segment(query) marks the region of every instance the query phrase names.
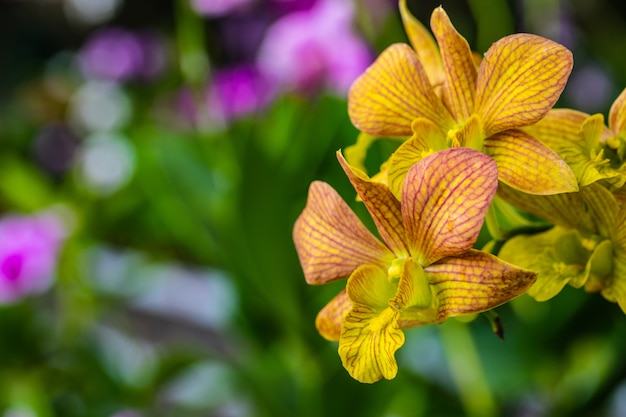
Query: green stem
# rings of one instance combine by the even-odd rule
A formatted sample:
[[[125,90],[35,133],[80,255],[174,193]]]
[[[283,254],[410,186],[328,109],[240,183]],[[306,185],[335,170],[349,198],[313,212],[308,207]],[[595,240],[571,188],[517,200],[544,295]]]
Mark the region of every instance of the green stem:
[[[204,40],[204,29],[202,19],[191,10],[188,0],[178,0],[175,7],[176,27],[176,42],[178,50],[178,56],[181,75],[185,83],[189,85],[196,86],[200,85],[205,81],[209,74],[210,64],[206,51],[206,46]]]
[[[457,386],[459,396],[468,417],[490,417],[498,415],[497,406],[491,391],[472,336],[466,325],[455,320],[450,320],[440,327],[440,332],[450,367],[451,374]]]

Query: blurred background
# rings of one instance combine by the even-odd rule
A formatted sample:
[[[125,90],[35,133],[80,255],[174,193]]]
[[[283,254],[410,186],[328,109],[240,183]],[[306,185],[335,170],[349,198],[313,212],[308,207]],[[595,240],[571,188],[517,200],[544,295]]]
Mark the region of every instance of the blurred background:
[[[309,183],[319,178],[332,184],[365,221],[369,221],[338,165],[333,153],[354,143],[358,133],[347,118],[346,93],[351,83],[389,43],[407,41],[393,0],[1,0],[0,31],[0,417],[296,416],[457,417],[626,416],[626,318],[617,306],[596,295],[568,288],[549,303],[537,303],[525,295],[498,309],[506,339],[498,340],[483,316],[466,325],[457,321],[408,331],[406,344],[397,354],[400,370],[395,380],[366,385],[353,381],[341,365],[336,344],[325,341],[314,329],[315,314],[342,288],[343,281],[320,287],[306,286],[292,242],[291,229],[304,204]],[[407,0],[411,11],[427,26],[432,10],[441,3],[474,50],[484,53],[494,40],[514,32],[532,32],[562,43],[574,51],[575,69],[558,106],[605,114],[626,83],[626,5],[623,1],[545,0]],[[374,170],[397,142],[377,141],[366,163]]]

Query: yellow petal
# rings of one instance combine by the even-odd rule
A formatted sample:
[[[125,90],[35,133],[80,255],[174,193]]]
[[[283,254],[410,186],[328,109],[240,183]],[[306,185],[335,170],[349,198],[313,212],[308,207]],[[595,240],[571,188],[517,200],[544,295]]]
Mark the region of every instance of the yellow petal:
[[[408,255],[408,249],[405,243],[406,240],[399,200],[392,194],[387,185],[372,181],[361,171],[353,168],[347,163],[339,151],[337,151],[337,157],[344,171],[357,192],[358,196],[364,203],[375,223],[381,237],[387,244],[397,257]]]
[[[444,102],[457,122],[461,122],[470,116],[474,110],[474,102],[476,90],[476,81],[477,73],[472,52],[466,40],[456,30],[442,7],[434,9],[431,19],[431,27],[439,45],[444,69],[446,77],[443,88],[443,96]]]
[[[394,44],[384,50],[378,58],[355,82],[350,90],[348,100],[348,111],[351,121],[359,130],[375,136],[411,136],[411,122],[418,117],[425,117],[431,120],[443,128],[449,126],[452,122],[451,118],[436,95],[416,53],[407,44]]]
[[[321,284],[349,276],[358,266],[365,264],[372,264],[384,266],[393,260],[393,255],[386,246],[373,236],[331,186],[323,182],[315,181],[310,186],[306,207],[295,223],[293,234],[293,238],[306,281],[310,284]]]
[[[617,244],[624,255],[624,260],[626,260],[626,201],[620,201],[620,205],[621,209],[619,210],[617,218],[615,224],[619,226],[613,232],[613,234],[609,235]],[[620,200],[616,200],[616,202]]]
[[[367,152],[370,147],[378,138],[369,134],[361,132],[358,136],[355,144],[349,146],[344,149],[345,157],[349,164],[363,171],[363,172],[367,172],[365,166],[365,161]]]
[[[442,84],[444,79],[444,72],[438,47],[434,39],[427,29],[411,14],[406,4],[406,0],[399,0],[399,6],[401,18],[410,43],[417,54],[432,85],[437,86]]]
[[[551,109],[545,117],[535,124],[522,129],[558,153],[561,146],[565,144],[578,144],[581,140],[580,136],[582,124],[590,115],[576,110],[568,109]]]
[[[321,336],[330,341],[339,341],[343,322],[346,316],[352,307],[352,303],[348,297],[345,288],[327,304],[318,314],[316,318],[316,327]]]
[[[619,233],[616,229],[614,225],[621,225],[618,221],[618,216],[620,207],[614,196],[605,188],[597,184],[581,188],[581,195],[585,204],[585,209],[589,212],[592,219],[595,231],[602,236],[608,237],[612,237]]]
[[[582,246],[580,235],[575,231],[562,228],[558,226],[547,231],[533,235],[519,235],[512,238],[505,243],[498,254],[500,258],[513,264],[539,272],[537,279],[527,293],[540,302],[549,300],[558,294],[568,283],[577,288],[585,284],[588,277],[585,266],[590,255]],[[559,244],[566,244],[568,248],[557,248]],[[559,249],[560,255],[555,249]]]
[[[429,120],[424,118],[418,118],[412,123],[413,136],[399,147],[389,159],[388,168],[388,183],[389,187],[395,196],[400,200],[403,181],[410,167],[423,158],[435,152],[446,148],[445,138],[437,126]]]
[[[387,279],[386,273],[381,269],[370,266],[363,266],[353,273],[348,282],[347,291],[353,305],[352,309],[345,318],[339,342],[339,352],[343,365],[353,378],[365,383],[373,383],[383,378],[390,379],[394,378],[398,369],[394,354],[404,343],[404,335],[398,326],[399,311],[389,306],[388,301],[394,297],[395,287]]]
[[[520,192],[504,184],[500,184],[498,191],[499,196],[514,205],[528,212],[544,219],[556,225],[577,230],[585,234],[602,234],[606,236],[613,227],[609,225],[614,224],[618,203],[609,191],[599,184],[595,183],[585,187],[581,187],[580,191],[576,193],[566,193],[550,195],[532,195]]]
[[[476,250],[470,250],[458,256],[445,258],[425,269],[430,281],[433,291],[439,302],[439,320],[442,321],[449,317],[471,313],[477,313],[489,310],[509,301],[525,292],[536,279],[536,273],[519,268],[503,261],[492,255]]]
[[[452,146],[459,146],[471,148],[476,150],[483,151],[484,140],[485,138],[480,121],[477,115],[471,115],[458,130],[448,133],[449,139],[452,135]]]
[[[573,65],[572,53],[563,46],[544,38],[528,34],[516,34],[505,37],[493,44],[486,53],[478,71],[475,111],[480,115],[487,136],[508,129],[531,125],[545,116],[558,99],[566,83]]]
[[[395,298],[391,301],[391,305],[397,307],[401,312],[401,326],[410,320],[412,328],[418,323],[421,325],[434,323],[438,321],[438,301],[434,295],[427,275],[424,270],[414,258],[406,258],[403,263],[402,267],[402,271]]]
[[[576,191],[578,187],[575,175],[567,164],[556,153],[534,138],[521,130],[508,130],[491,136],[484,141],[485,152],[494,158],[498,166],[499,180],[525,193],[544,195]]]
[[[489,206],[497,187],[497,167],[491,158],[480,152],[466,148],[452,148],[432,154],[415,164],[406,175],[402,193],[402,212],[411,253],[422,266],[426,266],[446,256],[457,255],[471,248],[476,240]]]
[[[626,134],[626,89],[624,89],[618,97],[613,103],[610,109],[609,114],[609,126],[612,131],[616,134]]]
[[[616,255],[614,261],[614,268],[610,285],[602,291],[602,295],[608,300],[613,302],[617,302],[621,309],[626,315],[626,252],[624,252],[624,248],[621,248],[616,251]]]

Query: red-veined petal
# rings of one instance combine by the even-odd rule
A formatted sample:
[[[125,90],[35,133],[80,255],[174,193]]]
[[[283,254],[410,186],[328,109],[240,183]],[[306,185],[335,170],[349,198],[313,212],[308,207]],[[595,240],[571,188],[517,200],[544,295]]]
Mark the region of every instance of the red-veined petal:
[[[348,100],[348,111],[351,121],[359,130],[375,136],[411,136],[411,122],[418,117],[426,117],[442,128],[447,128],[453,121],[435,93],[416,53],[407,44],[393,44],[382,52],[376,61],[355,82],[350,90]]]
[[[371,215],[375,223],[381,237],[397,257],[408,255],[408,249],[405,243],[405,233],[402,221],[402,215],[400,206],[400,202],[391,192],[386,184],[375,182],[370,179],[361,171],[350,166],[343,157],[340,151],[337,151],[337,157],[344,171]]]
[[[353,305],[352,309],[345,318],[339,343],[339,352],[343,365],[353,378],[365,383],[373,383],[383,378],[390,379],[394,378],[398,369],[394,354],[404,343],[404,335],[398,326],[399,311],[389,305],[389,300],[394,298],[396,287],[388,281],[385,271],[370,265],[359,267],[351,276],[347,285],[347,292]]]
[[[572,53],[562,45],[536,35],[526,34],[516,34],[505,37],[493,44],[486,53],[478,71],[475,111],[480,115],[486,136],[508,129],[531,125],[542,119],[557,101],[565,86],[573,65]]]
[[[499,180],[521,191],[532,194],[546,195],[560,193],[578,191],[578,185],[574,174],[571,169],[561,158],[558,154],[536,139],[521,130],[509,130],[492,135],[484,141],[485,152],[496,160],[498,167]]]
[[[339,341],[343,322],[345,317],[352,308],[352,304],[347,294],[345,288],[327,304],[318,314],[316,318],[316,327],[321,336],[330,341]]]
[[[509,264],[490,254],[475,250],[470,250],[458,256],[445,258],[425,269],[430,281],[433,293],[438,301],[439,320],[443,321],[449,317],[486,311],[494,308],[522,294],[532,285],[536,278],[536,273]]]
[[[609,114],[609,126],[612,131],[616,134],[622,134],[626,133],[626,89],[624,89],[618,97],[613,103],[610,109]]]
[[[439,50],[434,38],[429,32],[410,12],[406,4],[406,0],[400,0],[399,5],[401,18],[410,43],[417,54],[432,85],[435,86],[442,84],[445,76],[443,71],[443,67]]]
[[[355,269],[364,264],[374,264],[384,267],[394,259],[393,254],[373,235],[369,231],[330,185],[320,181],[315,181],[310,186],[306,207],[295,223],[293,234],[294,241],[306,281],[311,284],[321,284],[349,276]]]
[[[443,97],[445,103],[457,122],[461,122],[469,117],[474,112],[474,102],[476,90],[476,81],[477,73],[472,52],[466,40],[457,32],[443,8],[440,6],[434,10],[431,19],[431,27],[439,45],[441,56],[446,77],[443,87]]]
[[[476,240],[491,201],[497,189],[497,168],[494,160],[482,153],[468,148],[452,148],[432,154],[415,164],[408,172],[404,182],[402,196],[402,210],[404,222],[411,253],[421,265],[426,266],[444,257],[459,254],[471,248]]]

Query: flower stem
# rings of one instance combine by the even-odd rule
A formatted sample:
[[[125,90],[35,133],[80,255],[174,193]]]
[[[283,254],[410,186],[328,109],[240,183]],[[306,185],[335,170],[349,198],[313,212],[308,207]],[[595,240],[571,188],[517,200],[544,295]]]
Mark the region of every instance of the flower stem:
[[[444,325],[440,326],[440,331],[447,358],[450,366],[450,371],[457,388],[460,399],[468,417],[490,417],[498,415],[497,407],[491,391],[472,336],[466,324],[453,320],[448,320]]]

